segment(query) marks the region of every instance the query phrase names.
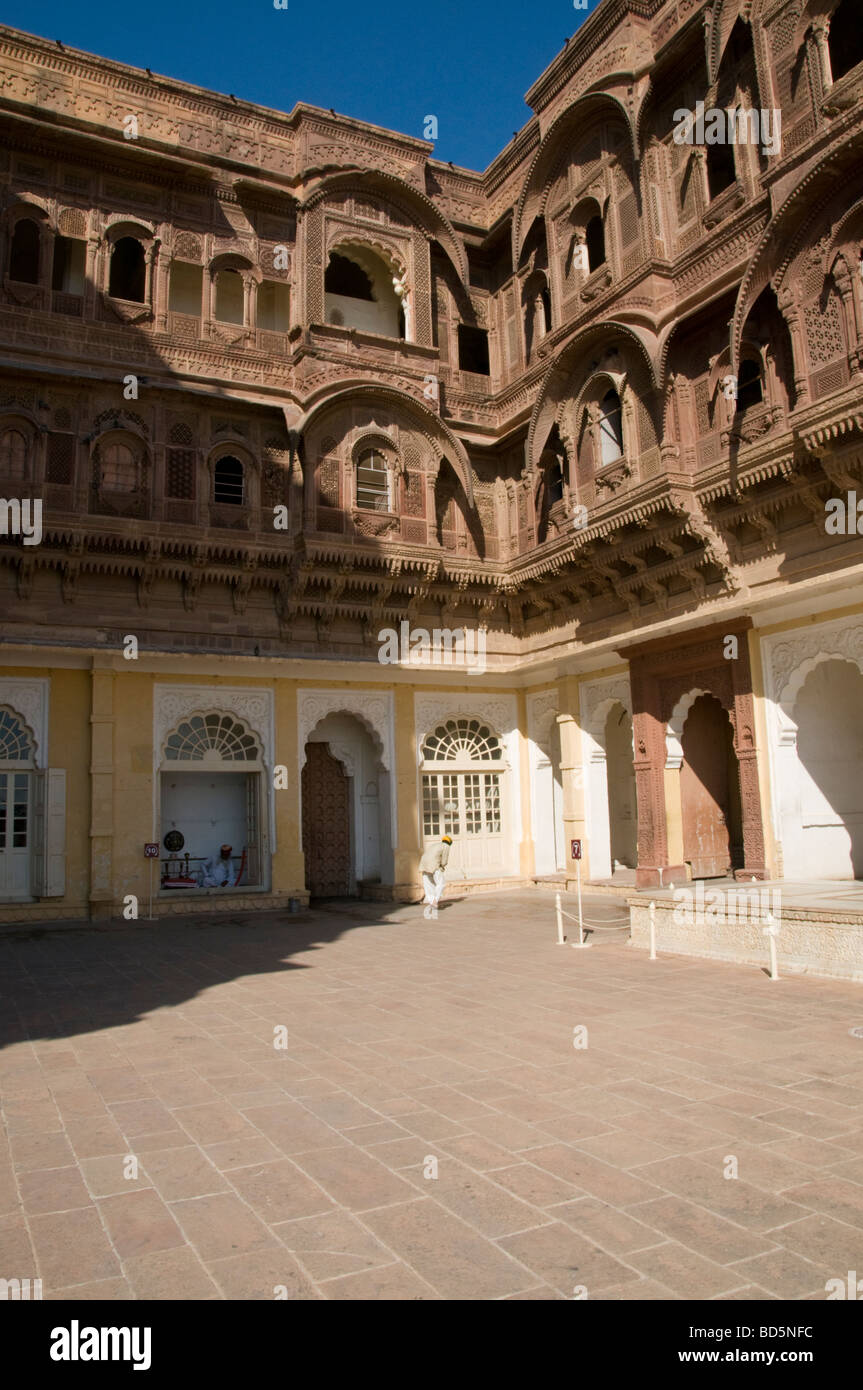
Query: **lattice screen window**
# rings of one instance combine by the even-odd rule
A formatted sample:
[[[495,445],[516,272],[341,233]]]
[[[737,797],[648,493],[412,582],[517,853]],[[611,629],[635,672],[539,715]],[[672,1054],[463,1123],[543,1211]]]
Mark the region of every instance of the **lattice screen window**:
[[[26,730],[20,719],[10,711],[0,707],[0,762],[30,762],[33,757],[33,748]]]
[[[258,742],[245,726],[232,716],[212,713],[205,715],[194,715],[187,720],[182,721],[168,739],[165,752],[166,759],[172,761],[202,761],[209,755],[215,755],[223,761],[255,761],[260,755]]]
[[[436,728],[423,744],[422,753],[424,760],[436,762],[447,761],[485,761],[500,760],[502,756],[500,741],[487,726],[478,721],[462,718],[447,721]]]
[[[165,494],[167,498],[173,499],[194,500],[196,493],[196,477],[195,452],[189,449],[169,448],[167,452],[166,465],[166,479]]]
[[[46,482],[60,485],[70,485],[74,480],[75,438],[72,434],[62,433],[50,433],[47,442],[46,473]]]

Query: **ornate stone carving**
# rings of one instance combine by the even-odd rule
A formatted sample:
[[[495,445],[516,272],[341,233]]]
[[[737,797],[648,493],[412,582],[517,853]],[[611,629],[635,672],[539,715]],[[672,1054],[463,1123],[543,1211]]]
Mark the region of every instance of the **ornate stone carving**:
[[[384,769],[391,772],[394,768],[393,741],[393,700],[391,694],[348,690],[340,691],[302,690],[298,693],[298,754],[301,767],[305,759],[305,748],[310,734],[318,723],[329,714],[343,713],[355,716],[367,729],[373,738]]]
[[[181,720],[194,713],[222,712],[234,715],[260,738],[266,767],[271,768],[274,763],[274,699],[272,690],[256,688],[234,688],[216,685],[169,686],[156,684],[154,688],[153,706],[154,728],[154,755],[157,765],[161,760],[165,740]]]
[[[0,678],[0,706],[6,706],[21,717],[33,736],[35,761],[38,767],[47,767],[48,751],[48,718],[50,687],[50,679]]]

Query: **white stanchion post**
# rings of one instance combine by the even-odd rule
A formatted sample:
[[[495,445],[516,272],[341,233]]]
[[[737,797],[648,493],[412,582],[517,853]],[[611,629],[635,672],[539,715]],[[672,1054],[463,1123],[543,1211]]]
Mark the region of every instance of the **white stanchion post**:
[[[778,969],[777,950],[776,939],[779,929],[773,918],[772,913],[767,913],[767,921],[768,925],[763,928],[763,932],[768,938],[770,958],[770,979],[775,981],[779,979]]]
[[[556,909],[557,929],[558,937],[556,945],[565,945],[565,940],[563,930],[563,921],[562,917],[560,893],[555,894]]]
[[[656,954],[656,936],[655,915],[656,913],[655,902],[651,901],[649,905],[649,937],[650,945],[649,960],[654,961],[657,959]]]
[[[584,941],[582,901],[581,893],[580,860],[576,861],[577,869],[578,920],[579,930],[579,941],[572,943],[573,947],[582,948],[589,948],[592,943]]]

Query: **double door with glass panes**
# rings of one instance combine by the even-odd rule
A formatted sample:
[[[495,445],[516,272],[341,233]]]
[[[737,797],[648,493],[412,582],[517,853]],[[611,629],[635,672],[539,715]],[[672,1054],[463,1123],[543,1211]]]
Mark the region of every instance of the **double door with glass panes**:
[[[24,771],[0,771],[0,898],[26,897],[30,895],[31,877],[31,858],[32,816],[31,812],[32,786],[31,773]]]
[[[446,833],[454,837],[447,872],[448,879],[470,878],[505,872],[501,812],[501,774],[482,771],[471,772],[423,773],[423,830],[424,844],[433,843]]]

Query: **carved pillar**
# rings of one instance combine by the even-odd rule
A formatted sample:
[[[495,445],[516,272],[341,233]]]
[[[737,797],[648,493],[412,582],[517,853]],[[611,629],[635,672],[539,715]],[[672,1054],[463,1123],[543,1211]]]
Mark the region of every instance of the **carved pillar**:
[[[828,40],[829,34],[829,18],[820,17],[812,24],[812,38],[817,56],[818,76],[822,92],[832,85],[832,69],[830,57]]]
[[[156,330],[162,332],[166,332],[168,327],[169,295],[170,291],[170,260],[166,254],[159,256],[155,281],[155,291],[153,308]]]
[[[768,877],[766,862],[757,756],[755,712],[747,632],[739,636],[737,659],[730,662],[734,705],[734,746],[738,761],[744,849],[744,869],[735,871],[735,877],[742,879],[756,878],[762,880]]]
[[[778,305],[787,325],[791,339],[793,359],[792,369],[797,406],[807,404],[809,399],[808,379],[806,367],[806,357],[800,311],[791,288],[785,285],[778,296]]]
[[[844,258],[840,255],[834,264],[832,274],[841,301],[843,317],[846,329],[846,340],[849,346],[849,358],[852,371],[856,374],[861,373],[861,347],[863,347],[863,337],[860,330],[859,309],[851,274]]]
[[[155,298],[155,284],[160,240],[156,237],[147,248],[145,255],[145,284],[144,301],[150,308],[154,314],[156,309]]]

